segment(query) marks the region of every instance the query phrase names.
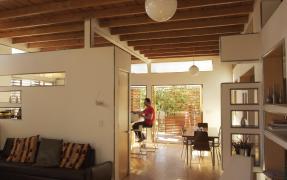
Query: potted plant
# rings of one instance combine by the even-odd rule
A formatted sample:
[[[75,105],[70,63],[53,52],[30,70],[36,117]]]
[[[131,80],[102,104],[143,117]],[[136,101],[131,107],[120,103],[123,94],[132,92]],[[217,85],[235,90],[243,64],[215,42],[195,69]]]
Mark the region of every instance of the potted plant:
[[[241,154],[240,153],[240,151],[241,147],[240,142],[233,142],[232,145],[237,155]]]
[[[249,143],[248,137],[244,137],[244,138],[236,142],[233,142],[232,145],[234,147],[236,154],[238,154],[250,157],[251,156],[252,144],[253,143]]]

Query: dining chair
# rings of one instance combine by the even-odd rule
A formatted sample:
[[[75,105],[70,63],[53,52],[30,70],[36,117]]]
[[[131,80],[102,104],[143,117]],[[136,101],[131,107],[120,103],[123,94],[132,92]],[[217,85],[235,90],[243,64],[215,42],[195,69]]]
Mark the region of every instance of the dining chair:
[[[181,129],[182,141],[182,147],[181,154],[181,158],[183,158],[183,155],[186,155],[186,151],[185,150],[186,146],[192,146],[193,144],[192,140],[188,140],[185,136],[184,138],[183,135],[185,131],[185,129],[183,128]]]
[[[221,128],[220,126],[218,133],[218,137],[214,143],[215,152],[219,163],[220,162],[221,162],[222,153],[221,152],[221,139],[222,141],[221,136]]]
[[[210,152],[212,158],[212,155],[213,157],[211,150],[208,136],[208,132],[204,131],[195,131],[194,134],[194,139],[192,151],[195,150],[200,152],[199,162],[201,157],[202,159],[202,152],[206,152],[206,151]]]

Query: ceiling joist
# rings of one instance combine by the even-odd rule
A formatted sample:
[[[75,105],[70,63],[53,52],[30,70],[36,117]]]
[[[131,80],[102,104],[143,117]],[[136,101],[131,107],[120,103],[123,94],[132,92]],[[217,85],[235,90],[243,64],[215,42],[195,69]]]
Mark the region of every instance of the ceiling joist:
[[[209,42],[202,42],[180,43],[166,44],[158,45],[148,46],[150,45],[142,46],[135,46],[134,49],[137,50],[141,51],[146,50],[163,50],[167,49],[182,48],[191,48],[200,47],[217,46],[217,47],[219,46],[219,42],[211,41]]]
[[[36,35],[47,34],[58,33],[62,33],[79,31],[83,31],[84,29],[83,22],[78,22],[74,23],[69,23],[59,24],[47,26],[43,26],[30,28],[26,28],[14,30],[0,31],[0,38],[15,37],[29,36]]]
[[[189,43],[202,42],[206,42],[213,41],[218,42],[220,36],[218,35],[208,35],[206,36],[202,36],[186,37],[174,38],[156,39],[143,40],[133,41],[129,41],[128,44],[130,46],[141,46],[152,45],[167,44],[184,43]],[[228,35],[230,35],[229,33]]]
[[[18,37],[12,38],[12,42],[13,44],[22,43],[41,42],[50,41],[59,40],[76,39],[82,39],[84,36],[84,32],[82,31],[78,31],[80,32],[76,32],[60,33],[54,34],[40,35],[32,36]]]
[[[237,16],[225,17],[206,19],[199,20],[199,19],[171,22],[160,23],[145,25],[133,26],[121,27],[111,28],[111,34],[113,35],[120,34],[118,35],[129,34],[135,34],[143,32],[151,32],[166,31],[177,30],[192,29],[201,28],[216,27],[225,26],[236,25],[240,25],[244,24],[248,21],[248,17],[247,15],[245,16]]]
[[[210,35],[228,33],[240,33],[244,29],[244,25],[237,25],[233,26],[224,26],[220,27],[202,28],[192,29],[168,31],[155,32],[143,33],[135,34],[131,34],[121,35],[120,38],[123,42],[124,41],[141,40],[150,39],[174,37],[180,37],[197,36]]]

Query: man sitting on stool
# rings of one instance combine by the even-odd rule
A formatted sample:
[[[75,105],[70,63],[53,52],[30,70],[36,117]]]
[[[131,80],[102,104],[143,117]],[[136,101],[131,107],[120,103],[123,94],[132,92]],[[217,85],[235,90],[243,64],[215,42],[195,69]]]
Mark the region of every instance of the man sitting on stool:
[[[141,142],[146,139],[145,138],[144,134],[140,131],[139,130],[139,126],[146,127],[152,127],[155,119],[155,113],[154,109],[151,105],[151,100],[149,98],[145,98],[144,103],[144,104],[146,107],[143,111],[137,112],[133,112],[131,113],[140,114],[138,115],[144,118],[144,121],[135,123],[132,127],[134,131],[136,129],[135,134],[138,139],[138,142]]]

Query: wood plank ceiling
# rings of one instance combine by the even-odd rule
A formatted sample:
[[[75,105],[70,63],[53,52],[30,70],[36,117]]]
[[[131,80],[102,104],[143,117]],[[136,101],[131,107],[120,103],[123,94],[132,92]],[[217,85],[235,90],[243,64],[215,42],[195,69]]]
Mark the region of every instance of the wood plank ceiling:
[[[37,48],[41,51],[48,51],[78,48],[83,48],[84,44],[84,20],[88,18],[97,18],[101,27],[110,28],[111,35],[119,35],[121,41],[126,41],[130,47],[132,46],[142,54],[151,59],[174,57],[209,56],[215,56],[219,55],[219,36],[226,35],[238,34],[242,32],[252,10],[253,12],[254,0],[178,0],[178,9],[174,17],[167,22],[160,23],[152,21],[145,13],[144,0],[0,0],[0,38],[11,38],[13,44],[25,44],[27,48]],[[112,44],[103,38],[96,35],[94,46],[98,47],[103,46],[111,46]]]

